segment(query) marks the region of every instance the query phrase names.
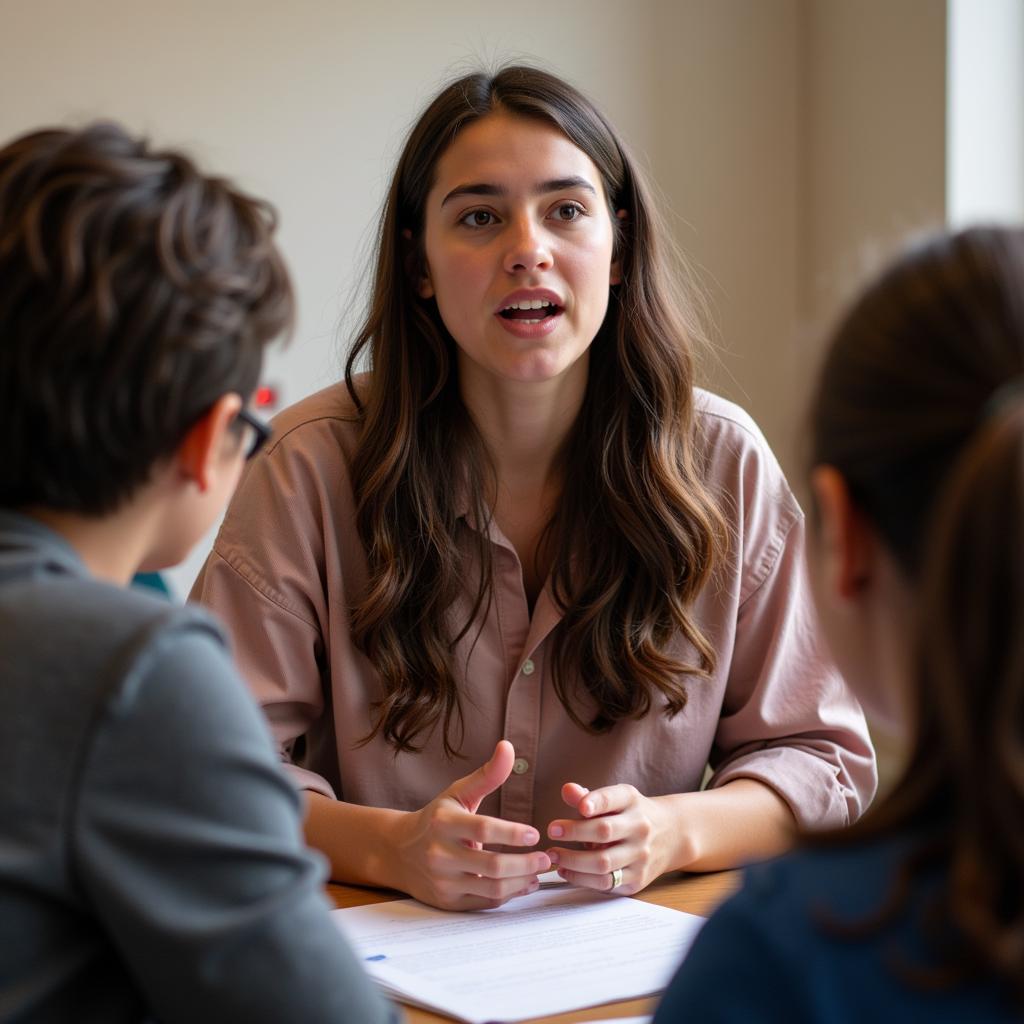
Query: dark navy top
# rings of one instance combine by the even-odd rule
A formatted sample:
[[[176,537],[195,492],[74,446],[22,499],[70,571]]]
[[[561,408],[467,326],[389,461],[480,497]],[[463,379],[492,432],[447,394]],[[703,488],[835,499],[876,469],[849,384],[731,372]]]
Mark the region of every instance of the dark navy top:
[[[749,869],[742,889],[712,916],[673,979],[655,1016],[655,1024],[674,1022],[818,1022],[822,1024],[944,1022],[1024,1021],[1024,1007],[1014,1008],[1003,985],[992,979],[935,990],[913,985],[900,965],[924,967],[934,963],[921,929],[921,913],[943,882],[937,871],[915,877],[909,902],[891,923],[857,938],[835,935],[831,924],[857,923],[882,907],[891,891],[891,882],[911,847],[907,836],[849,847],[799,852]]]

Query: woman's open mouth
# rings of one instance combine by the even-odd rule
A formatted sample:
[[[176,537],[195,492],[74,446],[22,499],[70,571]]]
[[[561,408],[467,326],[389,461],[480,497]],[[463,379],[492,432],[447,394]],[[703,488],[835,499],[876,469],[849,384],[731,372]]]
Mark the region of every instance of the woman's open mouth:
[[[499,311],[499,315],[503,320],[514,321],[529,325],[536,324],[562,313],[562,308],[545,299],[535,299],[513,303]]]

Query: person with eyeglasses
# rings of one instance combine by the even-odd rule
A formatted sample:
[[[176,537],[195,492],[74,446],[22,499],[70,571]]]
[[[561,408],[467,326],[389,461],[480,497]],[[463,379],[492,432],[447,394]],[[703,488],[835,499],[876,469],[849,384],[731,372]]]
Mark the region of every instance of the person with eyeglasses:
[[[0,426],[6,448],[0,472],[0,1020],[21,1022],[286,1021],[385,1024],[398,1012],[377,993],[329,917],[322,863],[302,846],[298,795],[279,766],[267,728],[232,663],[223,630],[211,616],[126,587],[136,570],[155,570],[180,560],[217,515],[270,429],[243,404],[256,387],[265,344],[287,330],[293,315],[292,287],[275,243],[273,211],[222,179],[205,176],[181,153],[155,150],[112,124],[95,124],[79,131],[45,130],[19,137],[0,149]]]

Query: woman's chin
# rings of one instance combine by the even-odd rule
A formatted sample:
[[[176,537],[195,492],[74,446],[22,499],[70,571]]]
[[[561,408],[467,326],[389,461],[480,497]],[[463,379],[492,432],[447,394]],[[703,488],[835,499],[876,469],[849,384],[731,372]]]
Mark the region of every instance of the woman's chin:
[[[498,375],[504,379],[517,384],[541,384],[563,380],[576,368],[585,370],[585,361],[581,363],[580,354],[572,355],[565,353],[533,353],[512,360],[504,361],[498,370]]]

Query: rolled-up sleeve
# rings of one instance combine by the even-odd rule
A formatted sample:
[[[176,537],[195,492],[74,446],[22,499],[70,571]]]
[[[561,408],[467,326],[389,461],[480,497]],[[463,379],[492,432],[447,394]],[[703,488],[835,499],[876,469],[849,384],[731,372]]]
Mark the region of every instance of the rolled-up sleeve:
[[[876,786],[875,760],[861,709],[823,649],[804,562],[804,517],[798,513],[779,536],[763,579],[739,606],[733,652],[722,710],[712,752],[710,786],[721,786],[740,777],[757,779],[783,796],[802,829],[841,827],[857,819],[870,801]]]

